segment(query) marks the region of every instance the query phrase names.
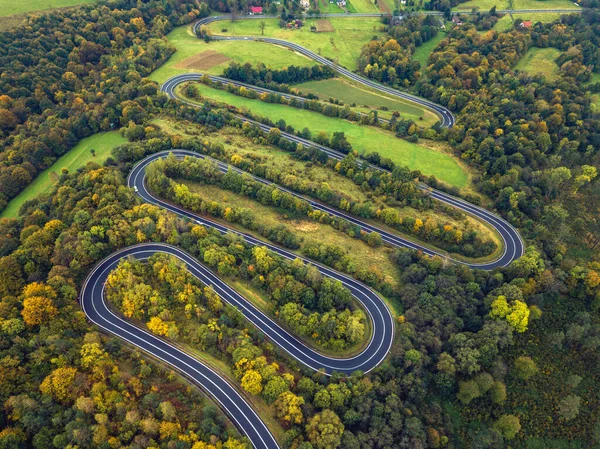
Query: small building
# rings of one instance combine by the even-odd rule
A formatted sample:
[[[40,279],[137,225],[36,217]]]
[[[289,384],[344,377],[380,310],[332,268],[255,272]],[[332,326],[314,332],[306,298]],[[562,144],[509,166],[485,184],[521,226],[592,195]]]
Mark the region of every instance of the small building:
[[[340,7],[341,8],[346,6],[347,5],[346,0],[340,0],[336,2],[338,7]]]
[[[310,8],[310,1],[308,0],[300,0],[300,6],[305,10],[311,9]]]
[[[251,6],[249,14],[252,15],[259,15],[263,13],[263,8],[259,6]]]
[[[457,26],[461,26],[463,23],[457,14],[452,17],[452,22]]]
[[[530,28],[532,25],[532,21],[522,21],[520,25],[521,27],[526,28]]]

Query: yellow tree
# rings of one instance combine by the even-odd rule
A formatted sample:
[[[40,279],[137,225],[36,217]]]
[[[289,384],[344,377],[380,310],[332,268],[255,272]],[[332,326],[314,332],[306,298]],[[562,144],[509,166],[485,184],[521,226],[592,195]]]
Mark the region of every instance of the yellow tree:
[[[24,287],[23,292],[24,298],[23,305],[23,309],[21,313],[26,324],[30,326],[34,326],[47,323],[53,319],[58,314],[58,310],[54,305],[53,300],[56,296],[55,291],[49,286],[39,283],[33,283]]]
[[[526,304],[522,301],[516,300],[511,304],[509,304],[505,296],[498,296],[498,298],[492,302],[489,316],[493,318],[504,319],[518,332],[525,332],[527,329],[529,319],[530,311]]]
[[[147,325],[150,330],[154,333],[158,335],[167,335],[169,331],[169,324],[165,322],[159,317],[156,316],[151,318]]]
[[[336,414],[327,408],[320,413],[316,414],[310,421],[306,427],[306,431],[309,439],[317,449],[335,449],[340,445],[342,436],[344,429],[344,425]]]
[[[251,369],[246,372],[242,378],[241,383],[243,389],[248,392],[252,394],[257,395],[261,393],[263,388],[262,385],[262,377],[258,371]]]
[[[299,424],[302,422],[303,418],[301,407],[305,402],[303,398],[294,394],[294,393],[287,391],[280,394],[274,405],[275,407],[277,417],[285,424]]]
[[[70,367],[60,367],[51,372],[43,381],[40,386],[40,391],[44,394],[52,396],[61,402],[66,403],[75,399],[77,396],[74,386],[74,382],[77,374],[77,369]]]
[[[214,290],[210,287],[204,287],[204,295],[206,299],[207,304],[210,310],[216,313],[221,311],[223,308],[223,304],[220,298]]]

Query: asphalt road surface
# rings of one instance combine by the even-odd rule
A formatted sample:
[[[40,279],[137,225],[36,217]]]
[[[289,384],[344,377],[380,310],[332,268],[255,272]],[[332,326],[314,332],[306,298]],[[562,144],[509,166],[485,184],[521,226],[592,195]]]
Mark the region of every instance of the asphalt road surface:
[[[267,427],[248,402],[227,380],[207,366],[166,341],[133,325],[109,309],[104,298],[104,286],[108,275],[118,264],[120,260],[126,257],[145,259],[157,253],[166,253],[177,257],[184,261],[192,274],[201,279],[206,269],[193,258],[179,249],[163,244],[148,243],[126,248],[113,254],[98,264],[89,275],[82,289],[80,298],[83,310],[90,320],[105,331],[119,337],[156,358],[171,366],[184,375],[212,397],[228,415],[239,430],[250,439],[256,449],[279,449],[277,442]]]
[[[487,223],[496,230],[502,239],[503,247],[503,253],[496,259],[484,262],[468,262],[450,257],[445,254],[390,233],[328,206],[321,205],[316,207],[323,209],[327,208],[328,212],[340,216],[358,225],[367,232],[375,231],[380,233],[386,243],[395,246],[400,246],[420,251],[431,256],[439,256],[476,269],[490,270],[506,266],[523,255],[524,244],[517,230],[505,220],[485,209],[453,196],[425,185],[421,183],[420,188],[425,190],[434,198],[473,216]],[[161,86],[161,90],[172,98],[182,101],[193,106],[197,106],[196,104],[176,95],[175,89],[179,84],[189,81],[197,81],[204,75],[200,74],[183,74],[172,77]],[[327,153],[329,157],[339,160],[343,159],[346,155],[340,152],[288,133],[281,132],[282,137],[294,142],[302,144],[308,147],[313,146]],[[259,92],[272,92],[267,89],[254,87],[246,84],[234,82],[222,77],[210,77],[216,81],[232,83],[255,89]],[[236,115],[237,119],[260,127],[263,131],[268,132],[272,127],[260,123],[242,116]],[[381,168],[371,165],[371,167],[381,170]]]
[[[325,266],[304,260],[316,266],[323,275],[340,281],[364,307],[372,326],[372,337],[363,351],[355,357],[344,359],[328,357],[310,348],[285,330],[232,289],[215,274],[182,250],[166,244],[146,243],[123,249],[114,253],[96,265],[84,283],[80,296],[83,309],[89,319],[107,332],[116,335],[176,369],[203,389],[221,406],[241,432],[249,438],[256,449],[278,449],[278,444],[265,424],[238,390],[218,373],[165,340],[135,326],[110,310],[105,301],[104,288],[108,274],[115,269],[121,259],[131,257],[144,260],[157,253],[166,253],[181,259],[193,275],[206,285],[211,285],[224,301],[237,307],[241,313],[277,345],[311,369],[324,371],[328,374],[337,371],[349,374],[357,370],[368,372],[384,360],[390,350],[394,336],[394,323],[391,313],[381,298],[364,284]],[[495,227],[504,240],[505,253],[497,260],[483,264],[466,264],[473,268],[490,269],[505,266],[522,255],[524,246],[518,232],[503,219],[479,207],[439,191],[422,186],[431,192],[432,197],[477,217]],[[157,205],[200,224],[213,228],[222,233],[233,232],[242,236],[249,244],[265,246],[287,259],[294,259],[299,256],[284,249],[231,229],[218,223],[156,198],[147,190],[145,182],[145,169],[152,161],[165,156],[165,152],[147,157],[134,167],[127,181],[146,202]],[[450,127],[454,125],[454,116],[445,108],[420,98],[380,85],[335,65],[340,73],[360,83],[431,109],[439,116],[443,126]],[[314,207],[349,220],[368,232],[378,231],[388,244],[417,249],[434,256],[436,251],[418,245],[363,222],[342,212],[304,197]],[[288,47],[331,67],[334,63],[295,44],[275,39],[260,39],[267,42]],[[164,92],[175,98],[174,88],[183,81],[197,79],[200,75],[182,75],[169,80],[161,87]],[[290,134],[282,133],[285,138],[309,146],[317,147],[336,159],[342,159],[345,155]],[[177,157],[203,157],[195,153],[181,150],[172,150]],[[202,24],[229,17],[213,17],[197,22],[195,29]],[[270,127],[238,116],[268,132]],[[228,170],[227,164],[216,162],[221,170]],[[261,182],[268,182],[257,178]]]
[[[295,43],[275,38],[261,37],[225,36],[212,35],[210,39],[215,40],[237,41],[246,40],[253,40],[272,44],[288,48],[326,66],[330,67],[342,75],[360,84],[387,94],[410,102],[424,107],[435,113],[439,118],[442,127],[452,127],[455,123],[455,119],[452,113],[445,107],[411,94],[388,87],[357,74],[306,48]],[[193,29],[196,34],[201,26],[218,20],[224,20],[230,18],[229,16],[214,16],[202,19],[195,23]],[[258,16],[247,16],[251,18],[255,18]],[[360,16],[371,16],[369,14]]]
[[[158,253],[170,254],[183,261],[190,272],[204,284],[212,287],[222,300],[238,308],[243,315],[277,345],[310,368],[330,374],[335,371],[350,374],[356,371],[369,372],[385,359],[391,347],[394,336],[394,320],[387,306],[379,296],[364,284],[324,266],[302,259],[307,263],[315,265],[323,275],[340,281],[362,305],[371,323],[372,333],[368,344],[359,355],[349,358],[331,358],[312,349],[282,328],[224,282],[214,273],[182,250],[169,245],[157,243],[145,243],[117,251],[96,265],[87,278],[79,295],[82,307],[88,319],[106,331],[121,338],[171,366],[191,380],[212,397],[228,415],[241,432],[249,438],[256,449],[278,449],[278,444],[264,423],[237,389],[218,373],[165,340],[135,326],[110,310],[105,299],[104,290],[107,277],[123,258],[130,257],[144,260]],[[233,230],[152,196],[144,183],[146,166],[158,158],[165,157],[165,152],[147,157],[135,166],[126,181],[146,202],[158,205],[179,215],[223,233],[234,232],[244,237],[249,244],[266,246],[286,259],[292,260],[299,257],[286,250]],[[174,150],[175,154],[180,157],[196,153]]]
[[[200,279],[207,285],[212,285],[223,300],[235,306],[266,335],[293,357],[314,370],[322,369],[329,374],[336,371],[348,374],[358,370],[368,372],[378,365],[386,356],[393,341],[394,324],[391,313],[381,298],[368,287],[352,278],[325,266],[303,258],[283,248],[258,239],[250,235],[236,231],[229,227],[189,211],[177,205],[162,200],[154,196],[147,188],[145,181],[145,169],[149,164],[158,159],[166,157],[169,152],[161,152],[146,157],[133,168],[127,180],[128,186],[134,188],[138,194],[145,202],[156,205],[204,226],[215,229],[223,234],[232,233],[242,236],[250,245],[265,246],[288,260],[300,259],[317,267],[322,275],[340,281],[363,306],[372,324],[373,331],[371,340],[364,350],[357,356],[347,359],[332,358],[321,354],[308,347],[276,324],[221,280],[213,273],[204,267],[205,277]],[[171,153],[178,157],[190,156],[199,157],[196,153],[183,150],[172,150]]]

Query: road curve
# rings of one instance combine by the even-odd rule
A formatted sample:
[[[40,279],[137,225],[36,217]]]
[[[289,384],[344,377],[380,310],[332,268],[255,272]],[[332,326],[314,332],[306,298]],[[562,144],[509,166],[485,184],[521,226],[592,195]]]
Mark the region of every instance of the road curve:
[[[355,73],[310,50],[295,43],[275,38],[261,37],[223,36],[214,35],[210,38],[213,40],[236,41],[251,40],[268,43],[288,48],[326,66],[330,67],[342,75],[358,83],[368,87],[424,107],[435,113],[440,119],[441,126],[449,128],[455,125],[455,118],[451,111],[444,107],[435,103],[408,93],[397,90],[371,80]],[[230,18],[229,16],[215,16],[202,19],[196,22],[193,26],[194,33],[198,34],[199,27],[219,20],[224,20]]]
[[[454,263],[463,264],[475,269],[490,270],[507,266],[513,261],[521,257],[524,252],[524,243],[516,229],[504,219],[480,207],[441,191],[433,189],[424,184],[419,184],[420,188],[427,191],[431,197],[448,205],[454,207],[487,223],[497,231],[503,242],[504,250],[501,256],[494,260],[480,263],[460,260],[450,258]],[[420,251],[431,256],[438,256],[449,259],[447,255],[429,248],[399,237],[358,220],[358,219],[344,213],[344,218],[348,219],[356,224],[360,224],[363,229],[368,230],[369,227],[383,235],[388,233],[387,242],[395,246],[401,246]],[[189,81],[197,81],[204,75],[200,74],[181,74],[168,79],[161,87],[161,91],[169,96],[192,106],[197,106],[196,104],[176,95],[175,90],[179,84]],[[293,142],[309,147],[315,147],[326,153],[333,159],[342,160],[346,155],[340,152],[286,132],[281,132],[282,137]],[[235,117],[243,122],[247,122],[259,127],[267,133],[272,127],[247,118],[243,116],[237,115]],[[227,82],[231,81],[221,77],[214,77],[216,81]],[[388,171],[373,165],[369,165],[376,170]],[[257,87],[258,91],[269,91],[266,89]],[[338,210],[337,215],[343,213]],[[244,86],[252,88],[249,84]]]
[[[205,284],[212,285],[223,300],[235,306],[270,339],[292,356],[313,370],[324,369],[327,374],[337,371],[349,374],[358,370],[368,372],[377,366],[386,356],[393,342],[394,324],[392,314],[380,297],[372,290],[360,282],[328,267],[303,258],[283,248],[263,241],[196,214],[188,210],[155,197],[147,188],[145,181],[146,167],[155,160],[166,157],[169,152],[161,152],[146,157],[133,168],[127,180],[128,186],[135,189],[137,193],[144,201],[161,207],[204,226],[215,229],[223,234],[232,233],[242,236],[249,245],[264,246],[288,260],[300,259],[317,267],[324,276],[340,281],[363,306],[372,324],[372,337],[365,349],[355,357],[344,359],[329,357],[310,348],[280,327],[264,314],[252,306],[241,296],[210,271],[204,268],[206,278],[202,279]],[[197,153],[184,150],[171,150],[176,157],[190,156],[199,157]]]
[[[319,264],[303,259],[305,263],[312,263],[323,275],[340,281],[362,305],[372,325],[372,334],[368,344],[359,355],[346,359],[329,357],[309,347],[289,333],[224,282],[214,273],[181,249],[161,243],[145,243],[123,249],[112,254],[95,266],[85,281],[80,294],[80,301],[84,312],[89,320],[104,330],[121,338],[173,367],[191,380],[212,396],[229,416],[241,432],[245,434],[257,449],[278,449],[278,444],[264,423],[236,388],[218,373],[165,340],[137,327],[112,311],[107,304],[104,293],[107,278],[122,259],[129,257],[144,260],[158,253],[165,253],[176,257],[185,263],[189,271],[205,285],[210,285],[225,302],[234,306],[267,337],[293,357],[315,371],[322,370],[328,375],[334,372],[350,374],[358,370],[368,372],[382,362],[388,354],[394,339],[394,321],[390,311],[383,301],[374,291],[354,279]],[[288,260],[299,258],[295,254],[224,226],[154,197],[145,187],[145,168],[153,161],[166,156],[167,151],[146,157],[134,167],[126,181],[146,202],[160,206],[172,212],[223,233],[232,232],[244,237],[249,244],[265,246]],[[198,154],[182,150],[173,150],[174,154],[179,157]]]
[[[177,257],[185,263],[192,274],[201,279],[206,269],[193,258],[178,248],[158,243],[146,243],[123,249],[112,254],[94,267],[83,285],[80,295],[82,307],[88,319],[108,333],[113,334],[148,353],[179,371],[211,396],[228,415],[239,430],[248,437],[256,449],[279,449],[277,442],[265,424],[238,390],[218,373],[168,342],[135,326],[110,310],[104,299],[104,287],[108,275],[123,258],[130,257],[145,259],[157,253],[165,253]]]

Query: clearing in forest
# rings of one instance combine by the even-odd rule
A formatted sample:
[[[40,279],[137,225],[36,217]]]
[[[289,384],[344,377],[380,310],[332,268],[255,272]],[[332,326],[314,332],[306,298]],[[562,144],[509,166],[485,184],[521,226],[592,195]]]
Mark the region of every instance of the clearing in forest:
[[[560,50],[551,47],[547,48],[542,48],[532,47],[524,54],[518,62],[515,68],[531,75],[544,75],[549,80],[555,79],[559,73],[559,67],[555,61],[561,53]]]
[[[207,70],[218,65],[231,60],[229,57],[221,53],[211,50],[207,50],[182,60],[173,66],[176,68],[186,70],[190,69],[203,70]]]
[[[113,131],[109,132],[101,132],[80,140],[78,144],[58,159],[47,169],[42,172],[17,196],[10,201],[7,206],[0,214],[0,218],[11,217],[16,217],[21,206],[27,201],[33,199],[37,196],[43,194],[48,193],[58,180],[63,168],[66,168],[71,173],[80,168],[85,166],[88,162],[94,162],[101,165],[107,160],[110,155],[113,148],[127,142],[127,139],[122,136],[119,131]]]

